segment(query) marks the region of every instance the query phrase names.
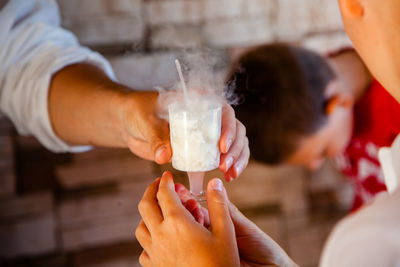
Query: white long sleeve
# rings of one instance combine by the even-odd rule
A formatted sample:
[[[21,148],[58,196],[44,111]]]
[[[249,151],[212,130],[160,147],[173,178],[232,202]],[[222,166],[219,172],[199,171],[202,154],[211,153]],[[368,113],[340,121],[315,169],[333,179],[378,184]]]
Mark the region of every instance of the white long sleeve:
[[[60,27],[60,16],[55,1],[47,0],[10,0],[0,11],[0,111],[11,119],[20,134],[25,135],[33,135],[48,149],[54,152],[76,152],[86,150],[91,147],[75,146],[69,146],[54,134],[48,112],[48,91],[52,75],[65,66],[80,62],[88,62],[101,68],[110,78],[115,79],[112,69],[108,62],[99,54],[79,45],[76,37],[70,32]]]

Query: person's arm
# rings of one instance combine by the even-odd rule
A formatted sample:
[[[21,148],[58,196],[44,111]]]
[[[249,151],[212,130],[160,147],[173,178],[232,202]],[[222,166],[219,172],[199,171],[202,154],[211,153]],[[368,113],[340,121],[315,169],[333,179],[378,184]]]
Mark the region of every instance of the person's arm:
[[[13,122],[19,134],[24,135],[32,135],[44,146],[52,152],[79,152],[89,150],[89,146],[73,146],[65,142],[54,133],[49,114],[49,93],[52,80],[56,73],[63,73],[67,66],[84,63],[91,66],[95,66],[103,72],[103,76],[111,80],[115,78],[112,68],[105,58],[99,54],[79,44],[77,38],[70,32],[60,27],[60,20],[58,8],[55,1],[37,0],[28,1],[18,0],[10,0],[0,11],[0,60],[2,67],[0,73],[0,111]]]
[[[328,60],[335,72],[342,89],[349,92],[353,95],[355,100],[359,99],[364,93],[370,84],[372,78],[367,68],[355,50],[346,50],[329,56]]]
[[[172,154],[169,137],[169,130],[168,123],[157,116],[158,92],[137,92],[113,81],[98,68],[88,63],[79,63],[64,68],[54,75],[50,86],[49,99],[49,113],[52,126],[57,136],[70,145],[87,145],[117,147],[127,147],[134,153],[143,158],[156,161],[161,164],[169,161]],[[238,177],[247,165],[250,153],[244,126],[236,120],[232,108],[226,103],[223,108],[222,121],[222,132],[219,146],[222,153],[220,168],[228,179]]]
[[[85,145],[119,147],[129,147],[132,152],[145,159],[154,160],[159,163],[166,163],[170,158],[172,153],[169,143],[169,131],[167,122],[157,117],[156,111],[158,94],[154,92],[135,92],[124,86],[113,81],[101,70],[95,66],[87,63],[78,63],[62,69],[53,76],[49,94],[49,112],[52,126],[57,136],[70,145]]]
[[[89,149],[86,145],[118,147],[129,147],[136,155],[161,163],[168,162],[172,154],[169,142],[169,133],[168,124],[156,116],[157,96],[156,92],[135,92],[116,82],[110,64],[101,55],[82,46],[71,32],[61,28],[56,2],[41,0],[24,2],[23,0],[10,0],[0,12],[0,60],[2,67],[0,74],[0,111],[10,118],[21,135],[34,135],[47,149],[56,152],[75,152]],[[220,141],[221,159],[220,168],[228,179],[237,177],[247,165],[249,154],[248,144],[244,128],[236,119],[232,108],[225,103],[222,115],[222,129]]]

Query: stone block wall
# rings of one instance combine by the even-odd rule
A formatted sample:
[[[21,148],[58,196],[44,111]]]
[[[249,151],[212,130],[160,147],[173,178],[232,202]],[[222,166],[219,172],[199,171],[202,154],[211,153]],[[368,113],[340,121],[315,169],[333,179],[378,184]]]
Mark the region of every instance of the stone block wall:
[[[62,19],[62,25],[76,34],[82,43],[104,54],[110,61],[120,81],[136,89],[145,90],[158,86],[169,85],[177,79],[173,60],[182,56],[186,49],[208,48],[221,54],[222,66],[228,66],[237,49],[270,42],[291,42],[304,45],[322,53],[351,44],[344,32],[338,7],[336,1],[326,0],[217,0],[64,0],[58,0]]]

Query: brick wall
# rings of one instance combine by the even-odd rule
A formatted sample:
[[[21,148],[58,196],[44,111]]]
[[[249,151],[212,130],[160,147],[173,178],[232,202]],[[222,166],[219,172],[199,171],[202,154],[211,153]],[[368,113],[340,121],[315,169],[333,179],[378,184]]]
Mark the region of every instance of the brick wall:
[[[11,266],[138,266],[137,259],[140,249],[134,238],[134,229],[139,220],[136,206],[146,186],[165,169],[173,170],[170,165],[158,166],[135,157],[125,150],[99,149],[81,154],[53,154],[47,151],[31,138],[17,136],[10,123],[3,119],[0,124],[0,265]],[[177,78],[173,60],[182,57],[186,50],[209,49],[218,56],[217,73],[223,75],[225,69],[236,55],[248,47],[267,42],[286,41],[304,45],[322,53],[350,43],[343,29],[336,1],[330,0],[86,0],[58,0],[62,17],[62,25],[76,34],[81,42],[105,55],[111,63],[120,81],[138,90],[147,90],[157,86],[171,85]],[[297,168],[271,168],[257,162],[252,162],[240,178],[227,186],[231,198],[241,210],[283,246],[301,266],[316,266],[323,243],[332,226],[346,211],[351,194],[347,185],[330,164],[311,176],[307,171]],[[174,171],[178,180],[186,182],[185,174]],[[221,176],[220,172],[211,172],[208,177]]]
[[[118,78],[124,83],[138,89],[150,89],[157,85],[162,86],[171,83],[176,77],[173,60],[181,55],[184,48],[208,47],[225,55],[222,60],[228,65],[236,49],[268,42],[283,41],[298,43],[321,52],[325,52],[350,43],[344,32],[339,11],[336,1],[328,0],[200,0],[86,0],[58,0],[62,17],[62,24],[76,34],[82,43],[105,54],[115,68]]]

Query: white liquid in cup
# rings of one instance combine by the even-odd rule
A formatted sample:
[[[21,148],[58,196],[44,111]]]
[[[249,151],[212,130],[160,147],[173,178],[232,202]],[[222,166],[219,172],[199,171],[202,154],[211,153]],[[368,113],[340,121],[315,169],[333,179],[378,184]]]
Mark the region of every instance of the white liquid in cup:
[[[169,105],[168,109],[169,111],[170,135],[171,144],[173,152],[172,161],[173,167],[181,171],[192,172],[203,172],[215,169],[219,166],[220,154],[218,144],[221,132],[221,121],[222,109],[220,105],[214,103],[210,104],[205,100],[196,100],[187,104],[180,102],[175,102]]]

